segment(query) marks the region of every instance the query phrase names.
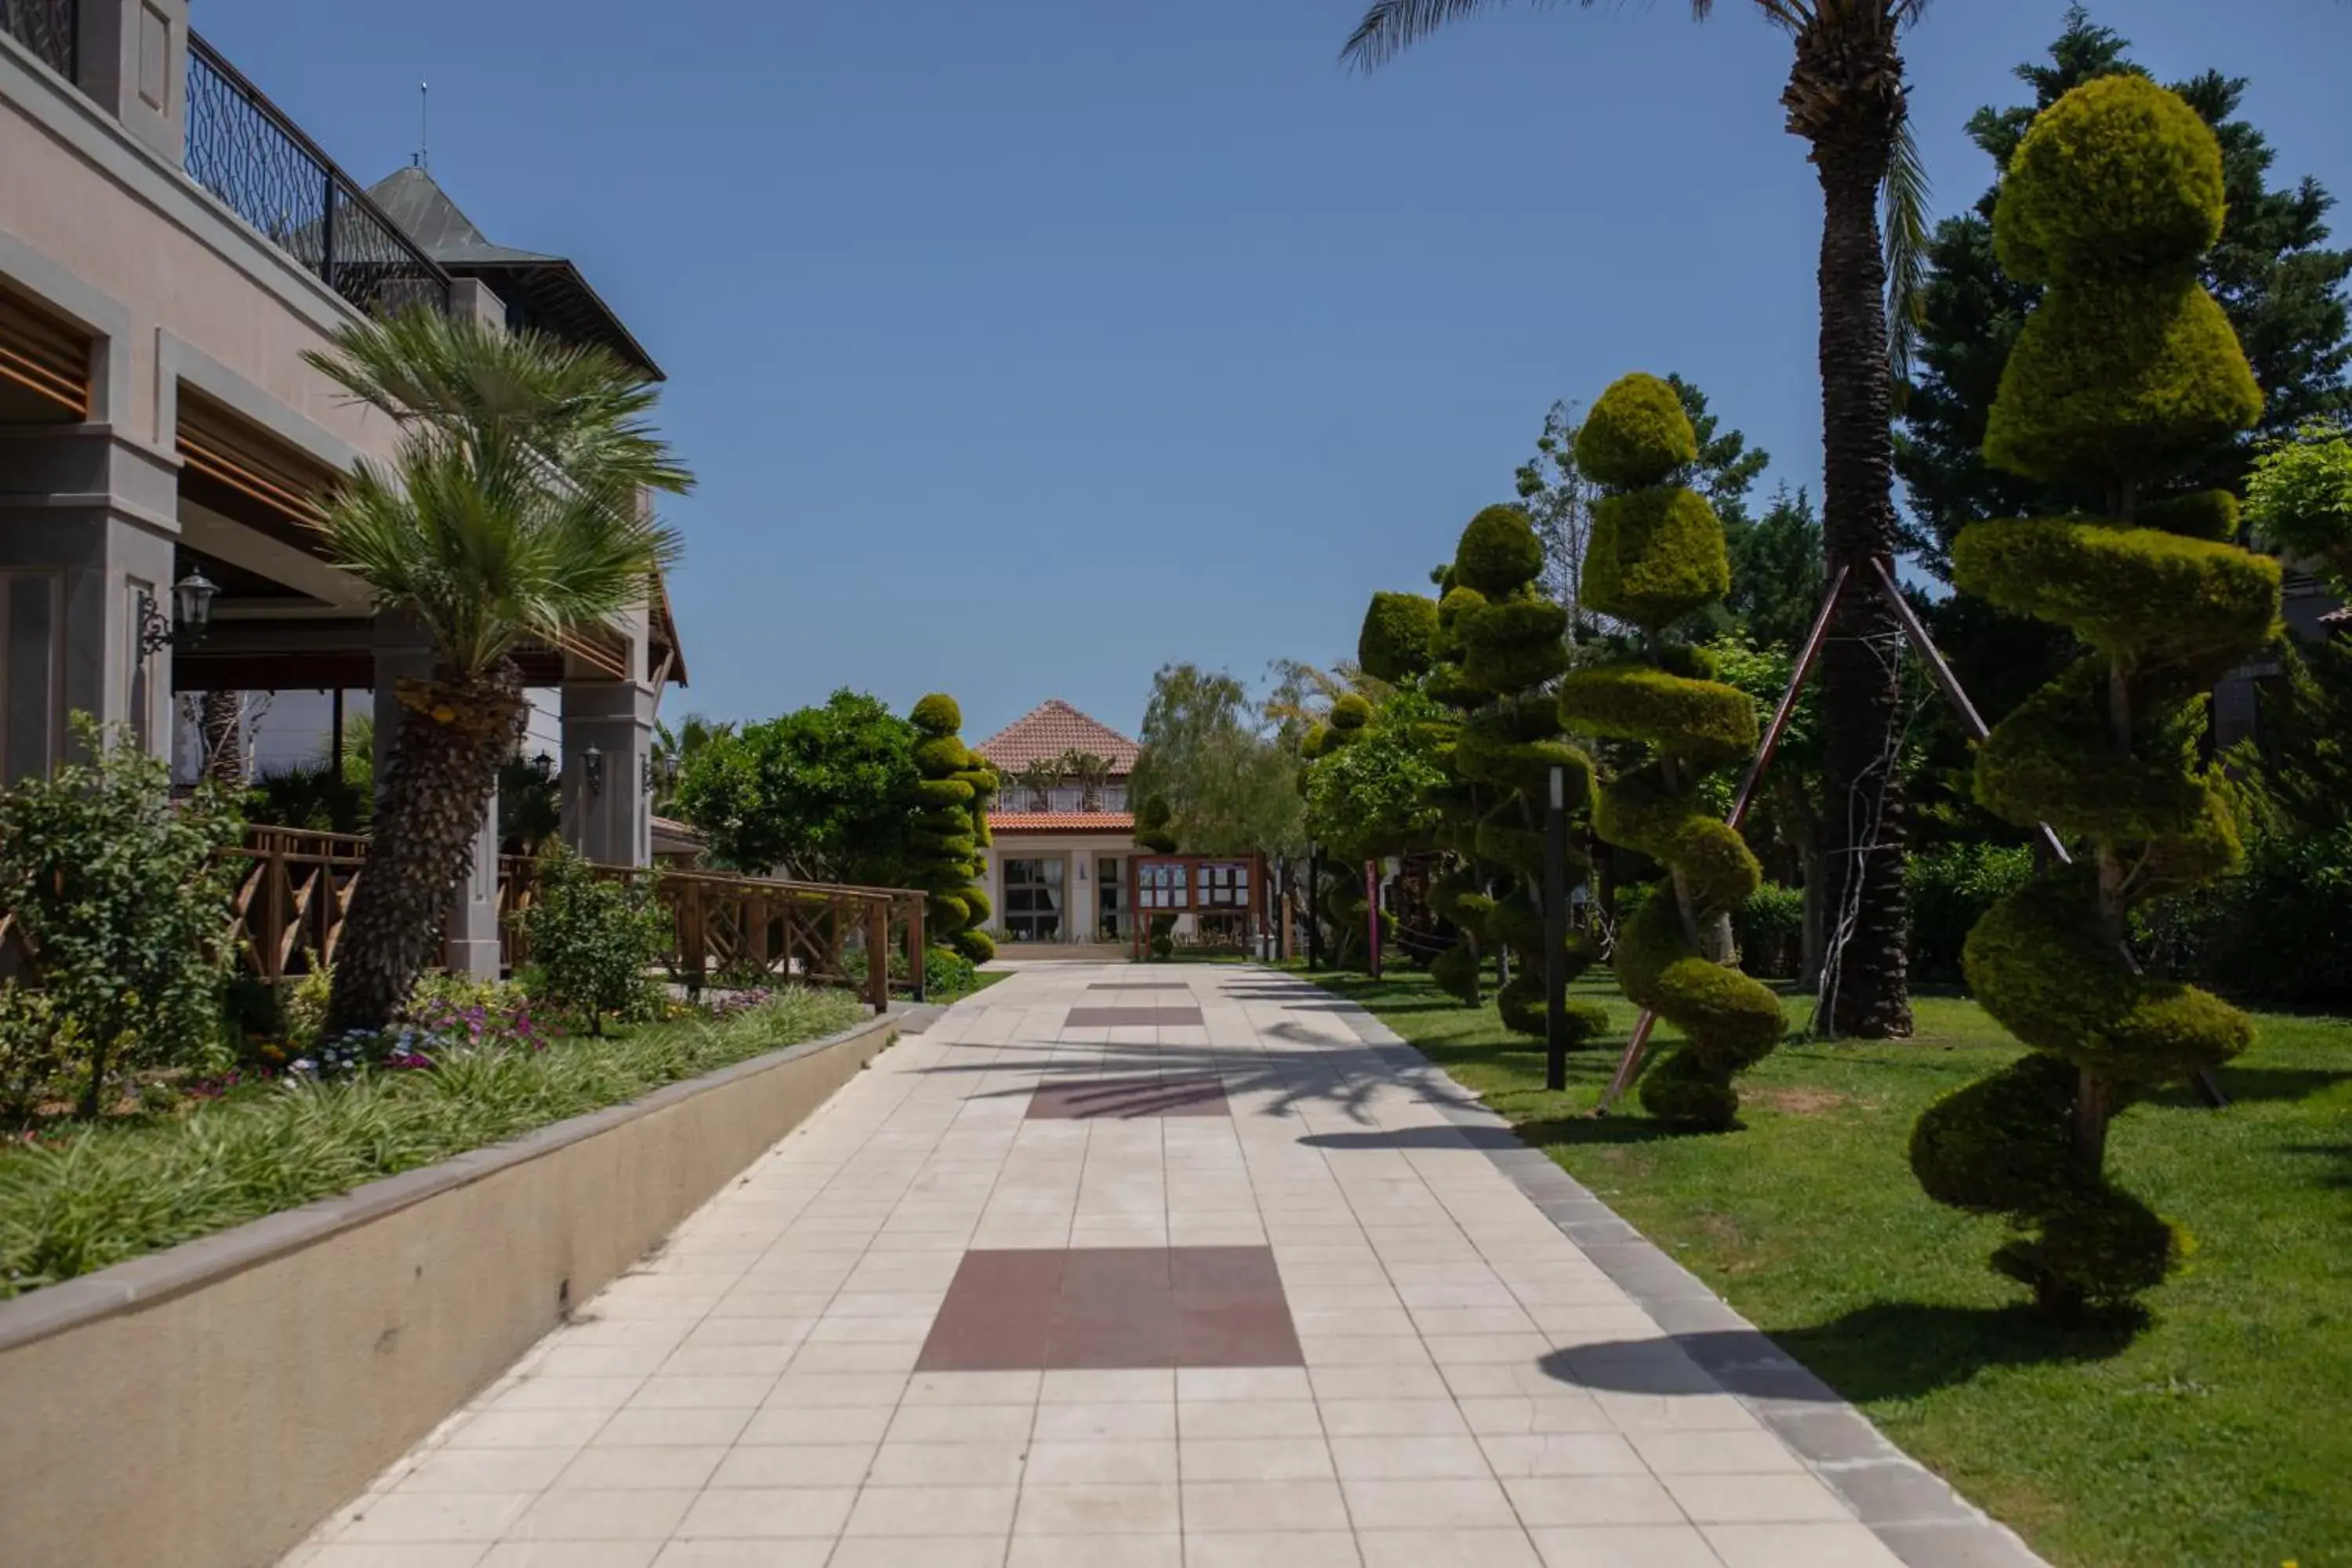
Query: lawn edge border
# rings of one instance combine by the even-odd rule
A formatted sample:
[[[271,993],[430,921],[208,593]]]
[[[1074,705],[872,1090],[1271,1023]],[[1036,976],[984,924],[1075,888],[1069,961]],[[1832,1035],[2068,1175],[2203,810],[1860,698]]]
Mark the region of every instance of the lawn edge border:
[[[637,1098],[536,1128],[515,1137],[284,1210],[0,1301],[0,1354],[112,1315],[153,1306],[601,1134],[643,1116],[853,1041],[881,1028],[894,1035],[921,1033],[941,1010],[893,1004],[888,1013],[870,1016],[833,1033],[761,1053],[698,1077],[677,1080]]]
[[[1429,1102],[1570,1241],[1635,1301],[1692,1360],[1751,1412],[1909,1568],[2050,1568],[2016,1533],[1966,1500],[1948,1482],[1894,1445],[1857,1409],[1616,1213],[1547,1154],[1521,1142],[1512,1125],[1360,1003],[1318,985],[1339,1005],[1332,1010],[1366,1048],[1402,1074],[1433,1074],[1451,1091],[1429,1094]]]

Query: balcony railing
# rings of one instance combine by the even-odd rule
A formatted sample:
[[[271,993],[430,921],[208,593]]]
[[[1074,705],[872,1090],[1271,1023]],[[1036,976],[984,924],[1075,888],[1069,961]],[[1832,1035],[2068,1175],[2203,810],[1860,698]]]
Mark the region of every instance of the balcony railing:
[[[364,310],[385,314],[423,300],[446,310],[451,279],[382,209],[278,108],[202,38],[191,34],[188,40],[185,163],[186,174],[341,296]],[[0,5],[19,5],[24,0],[0,0]]]
[[[17,40],[43,62],[70,81],[76,77],[79,0],[0,0],[0,31]]]

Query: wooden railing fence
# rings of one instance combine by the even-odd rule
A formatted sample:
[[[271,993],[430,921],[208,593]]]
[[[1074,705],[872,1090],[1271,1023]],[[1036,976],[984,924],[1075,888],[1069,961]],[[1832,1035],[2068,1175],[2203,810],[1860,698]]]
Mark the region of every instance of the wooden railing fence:
[[[669,916],[670,945],[662,961],[672,979],[695,992],[713,984],[738,986],[789,982],[856,988],[877,1011],[889,1003],[891,955],[904,952],[910,989],[923,999],[924,899],[919,891],[744,877],[698,870],[597,866],[598,874],[646,887]],[[234,934],[242,968],[270,984],[331,963],[370,847],[367,837],[255,826],[231,855],[245,862],[233,896]],[[528,858],[502,857],[497,895],[503,966],[509,971],[529,962],[528,942],[515,920],[535,899],[536,866]]]

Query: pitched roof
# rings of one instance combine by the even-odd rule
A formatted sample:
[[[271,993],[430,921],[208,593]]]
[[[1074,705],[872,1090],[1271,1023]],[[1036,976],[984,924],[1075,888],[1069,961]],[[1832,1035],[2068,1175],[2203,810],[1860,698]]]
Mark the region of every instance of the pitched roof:
[[[991,811],[987,819],[991,833],[1077,832],[1104,832],[1132,833],[1135,822],[1132,812],[1009,812]]]
[[[1136,742],[1084,714],[1061,699],[1053,698],[981,743],[975,750],[1001,771],[1014,772],[1030,763],[1055,759],[1072,750],[1097,754],[1111,763],[1114,776],[1131,773],[1140,749]]]
[[[569,258],[499,245],[489,240],[423,168],[404,166],[370,188],[368,195],[429,256],[455,276],[482,279],[508,309],[510,323],[535,327],[571,341],[600,345],[659,381],[664,374]]]

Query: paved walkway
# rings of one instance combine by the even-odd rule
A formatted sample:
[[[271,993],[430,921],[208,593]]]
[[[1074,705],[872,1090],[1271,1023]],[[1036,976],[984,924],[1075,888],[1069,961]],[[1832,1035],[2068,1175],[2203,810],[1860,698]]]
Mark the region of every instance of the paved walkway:
[[[1793,1568],[2032,1561],[1943,1492],[1912,1536],[1860,1520],[1835,1457],[1924,1479],[1801,1374],[1538,1156],[1516,1150],[1448,1080],[1359,1012],[1282,975],[1242,967],[1060,964],[1024,970],[905,1039],[677,1231],[658,1257],[612,1285],[287,1561],[309,1568]],[[1725,1332],[1738,1355],[1709,1370],[1659,1320]],[[1782,1383],[1727,1393],[1734,1363]],[[1822,1444],[1806,1441],[1803,1418],[1838,1418]]]

